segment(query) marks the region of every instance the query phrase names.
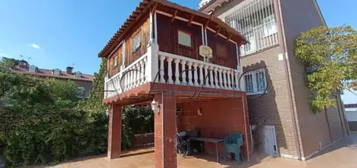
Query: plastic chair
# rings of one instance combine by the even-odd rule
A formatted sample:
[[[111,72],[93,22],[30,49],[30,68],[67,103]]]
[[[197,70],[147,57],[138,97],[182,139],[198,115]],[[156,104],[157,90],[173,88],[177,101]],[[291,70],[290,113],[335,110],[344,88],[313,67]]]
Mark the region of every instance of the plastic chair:
[[[233,153],[234,153],[236,162],[239,163],[241,163],[240,152],[241,147],[243,143],[243,138],[241,133],[231,133],[229,136],[224,139],[224,143],[225,155],[227,155]]]

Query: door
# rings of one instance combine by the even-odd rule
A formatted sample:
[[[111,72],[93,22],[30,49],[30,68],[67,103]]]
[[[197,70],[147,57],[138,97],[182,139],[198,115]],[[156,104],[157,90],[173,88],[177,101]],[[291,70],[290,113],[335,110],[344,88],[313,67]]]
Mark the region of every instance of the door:
[[[267,125],[263,127],[263,151],[267,154],[271,156],[278,156],[278,149],[276,137],[275,126]]]

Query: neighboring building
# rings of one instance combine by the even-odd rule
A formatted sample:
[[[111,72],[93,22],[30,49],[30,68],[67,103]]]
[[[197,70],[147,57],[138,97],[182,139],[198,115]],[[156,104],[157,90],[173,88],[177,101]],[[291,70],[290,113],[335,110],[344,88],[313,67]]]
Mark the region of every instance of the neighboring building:
[[[59,69],[42,69],[37,67],[33,65],[28,65],[30,64],[26,61],[22,60],[18,60],[15,66],[10,68],[10,71],[13,72],[18,73],[35,76],[37,77],[48,78],[52,78],[62,80],[70,80],[74,82],[83,90],[85,98],[86,97],[88,97],[90,93],[91,87],[92,87],[93,75],[85,74],[82,73],[78,71],[77,72],[73,72],[73,67],[68,67],[67,66],[66,71],[62,71]]]
[[[340,96],[336,96],[337,108],[332,108],[322,112],[314,114],[310,108],[309,99],[311,95],[307,87],[305,87],[305,74],[303,65],[299,63],[295,55],[295,40],[301,32],[305,32],[312,28],[325,25],[325,21],[315,0],[203,0],[200,4],[200,11],[216,16],[240,32],[250,42],[240,48],[241,63],[246,73],[243,78],[248,97],[250,121],[254,126],[254,131],[256,144],[265,151],[273,155],[304,160],[308,159],[342,138],[348,133],[348,128],[346,124],[341,101]]]
[[[351,131],[357,132],[357,104],[346,104],[344,105],[345,109],[346,117],[347,120]]]
[[[251,139],[245,92],[240,89],[239,80],[242,70],[240,66],[238,52],[240,46],[247,42],[239,33],[217,18],[188,8],[183,7],[165,0],[143,0],[122,26],[98,55],[108,59],[108,74],[105,80],[105,96],[103,102],[110,105],[108,140],[108,158],[120,157],[121,151],[121,111],[123,106],[135,104],[150,104],[154,112],[155,168],[177,168],[176,150],[176,136],[179,131],[198,131],[202,138],[209,139],[211,143],[205,143],[205,152],[223,154],[223,145],[214,146],[212,142],[222,142],[221,139],[216,140],[212,137],[226,137],[233,133],[241,132],[243,142],[242,151],[244,158],[248,159],[251,154]],[[240,159],[240,154],[235,156]]]

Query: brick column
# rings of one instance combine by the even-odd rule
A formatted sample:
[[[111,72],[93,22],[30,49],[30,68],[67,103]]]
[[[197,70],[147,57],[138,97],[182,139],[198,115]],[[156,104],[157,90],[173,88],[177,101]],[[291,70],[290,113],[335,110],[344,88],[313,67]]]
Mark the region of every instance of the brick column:
[[[110,160],[111,159],[119,158],[121,153],[121,121],[122,115],[121,117],[122,111],[122,106],[116,105],[112,105],[110,110],[109,113],[108,133],[108,147],[107,156]]]
[[[246,94],[242,94],[242,98],[240,100],[242,103],[242,109],[244,125],[244,144],[242,145],[245,145],[245,154],[247,158],[248,161],[250,161],[251,156],[253,152],[252,149],[252,136],[250,130],[249,114],[248,109],[247,99]]]
[[[177,168],[176,151],[175,140],[176,142],[176,98],[174,94],[161,93],[163,94],[158,94],[154,96],[154,100],[158,103],[159,107],[159,112],[155,113],[154,130],[155,128],[155,168]]]

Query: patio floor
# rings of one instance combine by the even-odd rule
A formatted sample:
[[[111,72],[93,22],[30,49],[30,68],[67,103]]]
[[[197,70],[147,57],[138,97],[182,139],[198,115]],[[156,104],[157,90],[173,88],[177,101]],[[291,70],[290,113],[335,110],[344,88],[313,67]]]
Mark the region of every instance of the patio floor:
[[[181,168],[253,168],[322,168],[320,167],[329,168],[357,168],[357,135],[354,135],[342,141],[333,148],[321,155],[307,161],[303,161],[281,158],[275,158],[260,156],[255,156],[253,161],[241,165],[237,165],[232,162],[224,162],[219,164],[214,161],[214,156],[191,156],[183,158],[184,157],[178,155],[178,167]],[[154,153],[153,148],[148,148],[129,152],[124,154],[123,157],[112,160],[108,160],[105,155],[93,157],[84,158],[65,163],[52,167],[53,168],[154,168]]]

